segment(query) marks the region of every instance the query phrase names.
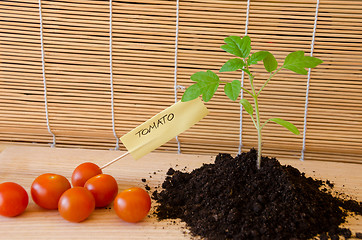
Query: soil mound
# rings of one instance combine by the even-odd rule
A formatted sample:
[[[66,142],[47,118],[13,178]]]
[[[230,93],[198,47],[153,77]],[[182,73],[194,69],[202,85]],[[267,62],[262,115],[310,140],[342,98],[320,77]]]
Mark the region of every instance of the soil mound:
[[[290,166],[283,166],[274,158],[263,157],[260,171],[256,167],[257,152],[253,148],[250,152],[242,154],[234,158],[228,154],[219,154],[213,164],[205,164],[200,168],[194,170],[190,173],[170,169],[160,191],[153,192],[153,197],[158,203],[155,213],[159,219],[179,218],[186,223],[192,234],[210,239],[309,239],[318,235],[323,239],[339,239],[339,234],[347,238],[351,236],[351,231],[338,226],[345,221],[348,212],[352,212],[362,215],[362,204],[353,200],[347,200],[332,196],[329,190],[333,185],[329,181],[325,182],[307,177],[297,169]]]

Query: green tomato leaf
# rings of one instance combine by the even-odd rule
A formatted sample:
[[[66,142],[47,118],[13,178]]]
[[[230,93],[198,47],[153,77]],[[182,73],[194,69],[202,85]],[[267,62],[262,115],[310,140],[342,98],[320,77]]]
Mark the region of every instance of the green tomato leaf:
[[[232,44],[224,44],[226,45],[222,45],[221,47],[223,50],[236,56],[240,56],[239,57],[241,56],[241,52],[240,51],[236,46],[237,45],[233,46]]]
[[[187,88],[183,95],[181,99],[182,102],[185,102],[190,101],[197,98],[198,97],[202,94],[200,86],[196,83]]]
[[[249,57],[248,61],[248,65],[256,64],[260,61],[264,59],[268,54],[270,52],[266,51],[259,51],[254,53]]]
[[[269,52],[267,52],[266,55],[263,60],[264,68],[265,66],[266,71],[270,73],[277,69],[278,65],[278,64],[274,56]]]
[[[182,101],[189,101],[194,99],[201,95],[204,101],[207,102],[210,100],[216,91],[219,85],[219,77],[213,72],[209,70],[205,72],[201,71],[196,73],[191,76],[191,80],[195,81],[196,83],[195,84],[190,86],[185,92],[181,100]]]
[[[300,133],[298,129],[291,123],[280,118],[272,118],[267,121],[272,121],[286,128],[293,133],[297,135],[301,134]]]
[[[308,74],[308,71],[304,68],[313,68],[317,66],[323,62],[323,61],[317,58],[308,56],[304,56],[304,51],[298,51],[290,53],[285,59],[284,62],[283,67],[292,71],[299,74],[306,75]]]
[[[234,80],[230,83],[227,83],[224,87],[224,91],[227,96],[233,101],[236,101],[240,93],[241,89],[241,84],[240,80]]]
[[[238,45],[241,50],[242,54],[243,54],[243,58],[247,58],[249,56],[251,49],[251,40],[249,36],[244,36],[241,41],[241,43],[242,44]]]
[[[305,69],[303,62],[304,55],[304,51],[298,51],[288,54],[284,61],[283,67],[299,74],[305,75],[309,72]]]
[[[250,53],[251,49],[251,41],[249,37],[248,36],[244,36],[242,39],[238,36],[232,36],[225,38],[224,41],[226,44],[221,46],[221,48],[227,52],[239,57],[244,58],[248,57]]]
[[[248,114],[253,118],[253,108],[249,101],[245,99],[241,99],[240,102]]]
[[[315,57],[308,56],[305,56],[304,58],[306,67],[309,68],[314,68],[320,64],[324,62],[320,59]]]
[[[191,76],[191,80],[197,82],[196,86],[192,89],[193,93],[191,94],[190,92],[190,94],[193,98],[198,92],[196,91],[200,91],[200,94],[205,102],[208,102],[212,97],[216,91],[219,85],[220,80],[218,76],[213,72],[209,70],[205,72],[201,71],[196,73]]]
[[[213,72],[209,70],[208,70],[205,72],[202,71],[194,73],[190,78],[194,81],[197,82],[201,81],[212,82],[219,82],[219,77]]]
[[[202,98],[204,102],[207,102],[212,98],[216,91],[219,85],[219,81],[217,82],[215,82],[201,81],[197,83],[200,87],[202,94]]]
[[[237,71],[235,70],[242,69],[244,65],[244,64],[243,60],[239,58],[234,58],[229,60],[224,64],[220,70],[220,72]]]

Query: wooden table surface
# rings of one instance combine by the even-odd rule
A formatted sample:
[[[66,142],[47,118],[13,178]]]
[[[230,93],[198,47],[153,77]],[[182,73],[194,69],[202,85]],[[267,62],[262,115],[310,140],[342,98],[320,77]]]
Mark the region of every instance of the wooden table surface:
[[[184,223],[177,221],[157,221],[154,216],[150,216],[140,223],[134,224],[126,223],[119,219],[112,208],[96,209],[86,221],[79,223],[68,222],[62,218],[56,210],[43,210],[34,203],[30,197],[29,206],[22,215],[12,218],[0,217],[0,239],[191,239]],[[52,148],[20,146],[7,146],[0,154],[0,182],[11,181],[19,183],[30,193],[30,187],[33,180],[38,176],[44,173],[55,173],[63,175],[69,179],[75,167],[84,162],[88,161],[93,162],[101,166],[123,153],[118,151]],[[168,153],[151,153],[136,161],[129,156],[104,169],[103,172],[114,176],[118,182],[120,191],[133,186],[143,187],[148,184],[152,191],[163,182],[166,173],[169,168],[182,169],[186,168],[190,170],[200,167],[204,163],[209,163],[214,160],[214,156],[196,155],[183,155]],[[325,180],[328,179],[335,183],[335,188],[361,201],[362,197],[362,165],[356,164],[309,161],[304,162],[283,160],[282,164],[290,164],[310,176]],[[362,217],[349,217],[347,226],[354,232],[362,232]],[[142,182],[142,178],[147,179],[146,183]]]

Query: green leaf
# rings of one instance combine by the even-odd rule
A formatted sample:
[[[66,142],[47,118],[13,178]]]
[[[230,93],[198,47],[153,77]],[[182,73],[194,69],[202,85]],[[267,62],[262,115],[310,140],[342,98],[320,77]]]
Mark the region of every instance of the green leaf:
[[[320,59],[315,57],[308,56],[305,56],[304,58],[306,67],[309,68],[314,68],[320,64],[324,62]]]
[[[224,87],[224,91],[227,96],[233,101],[236,101],[240,93],[241,89],[241,84],[240,80],[234,80],[230,83],[227,83]]]
[[[209,70],[208,70],[205,72],[202,71],[194,73],[190,78],[194,81],[196,82],[203,81],[211,82],[215,81],[219,81],[219,77],[213,72]]]
[[[264,59],[268,54],[270,52],[266,51],[259,51],[254,53],[249,57],[248,61],[248,65],[256,64],[260,61]]]
[[[221,48],[227,52],[239,57],[244,58],[248,57],[250,53],[251,49],[251,41],[249,37],[248,36],[244,36],[242,39],[238,36],[232,36],[225,38],[224,41],[226,44],[221,46]]]
[[[212,98],[216,91],[219,85],[219,81],[217,82],[213,82],[201,81],[197,83],[201,86],[200,87],[202,93],[202,97],[203,101],[207,102]]]
[[[264,66],[267,72],[272,72],[277,69],[278,65],[278,64],[274,56],[269,52],[267,52],[267,53],[263,60]]]
[[[272,118],[267,121],[272,121],[286,128],[293,133],[297,135],[301,134],[300,133],[298,129],[291,123],[280,118]]]
[[[243,60],[239,58],[234,58],[229,60],[224,64],[220,70],[220,72],[237,71],[235,70],[242,69],[244,65],[244,64]]]
[[[242,104],[247,113],[253,118],[253,108],[249,101],[245,99],[241,99],[240,102],[240,104]]]
[[[186,89],[181,99],[182,102],[185,102],[190,101],[197,98],[198,97],[202,94],[200,86],[196,83]]]
[[[304,68],[313,68],[317,66],[323,62],[323,61],[317,58],[308,56],[304,56],[304,51],[297,51],[291,53],[285,58],[284,62],[283,67],[299,74],[308,75],[308,71]]]
[[[207,102],[212,98],[218,87],[220,81],[218,76],[213,72],[209,70],[205,72],[201,71],[196,73],[191,76],[191,80],[195,81],[197,82],[195,87],[191,90],[192,92],[187,94],[189,94],[191,99],[199,92],[205,102]],[[185,97],[186,100],[190,97]]]
[[[305,68],[303,64],[304,52],[305,51],[297,51],[289,54],[288,55],[285,59],[284,62],[283,67],[299,74],[301,74],[306,75],[308,72]]]
[[[251,49],[251,40],[249,36],[244,36],[241,41],[241,44],[238,45],[242,52],[243,56],[243,58],[247,58],[249,56]]]

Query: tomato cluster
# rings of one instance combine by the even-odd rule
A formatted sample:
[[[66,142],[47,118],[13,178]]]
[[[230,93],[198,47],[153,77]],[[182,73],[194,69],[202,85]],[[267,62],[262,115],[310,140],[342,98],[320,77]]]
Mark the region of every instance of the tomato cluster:
[[[116,213],[122,220],[133,223],[141,221],[149,212],[151,205],[151,200],[149,194],[143,189],[136,187],[124,190],[118,194],[118,185],[114,177],[107,174],[103,174],[102,169],[93,163],[85,162],[74,169],[71,179],[71,184],[65,176],[51,173],[46,173],[39,176],[33,181],[30,192],[33,200],[37,205],[45,209],[58,209],[60,215],[65,219],[72,222],[80,222],[88,218],[95,209],[107,206],[114,201],[114,208]],[[0,183],[0,215],[11,217],[19,215],[25,211],[29,201],[28,195],[24,188],[18,184],[11,182]]]

